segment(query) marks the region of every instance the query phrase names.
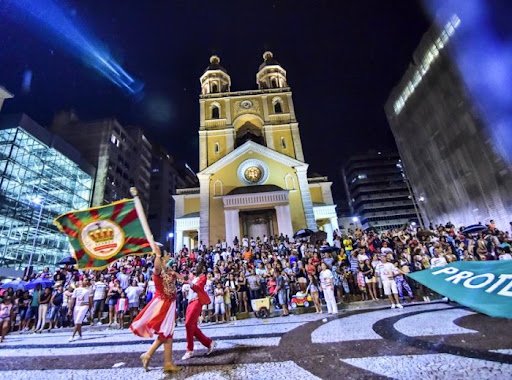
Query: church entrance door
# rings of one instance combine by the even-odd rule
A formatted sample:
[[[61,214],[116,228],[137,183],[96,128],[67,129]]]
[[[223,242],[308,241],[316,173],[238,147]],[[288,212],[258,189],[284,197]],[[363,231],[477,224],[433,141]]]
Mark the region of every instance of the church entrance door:
[[[268,236],[277,234],[277,222],[275,210],[262,210],[240,211],[240,224],[242,236],[244,236],[263,239],[264,235]]]

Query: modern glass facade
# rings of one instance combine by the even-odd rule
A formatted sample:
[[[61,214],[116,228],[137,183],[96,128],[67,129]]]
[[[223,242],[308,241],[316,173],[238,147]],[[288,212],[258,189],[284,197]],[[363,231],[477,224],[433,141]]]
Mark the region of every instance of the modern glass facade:
[[[94,169],[85,163],[81,163],[79,155],[73,148],[38,125],[26,116],[22,115],[16,118],[0,119],[0,267],[8,267],[19,269],[26,267],[31,262],[36,269],[46,266],[52,266],[65,256],[69,256],[69,248],[66,237],[52,224],[55,217],[70,210],[85,208],[89,206],[92,189]]]

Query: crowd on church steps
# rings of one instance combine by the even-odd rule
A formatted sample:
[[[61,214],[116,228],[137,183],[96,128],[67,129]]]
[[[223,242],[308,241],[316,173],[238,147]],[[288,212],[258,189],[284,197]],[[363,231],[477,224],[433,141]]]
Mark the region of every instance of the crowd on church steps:
[[[485,228],[474,234],[462,233],[463,227],[457,228],[450,223],[424,229],[408,227],[378,232],[357,229],[342,233],[335,231],[330,246],[326,240],[314,242],[312,238],[295,239],[285,236],[243,237],[228,243],[223,239],[208,247],[200,243],[194,250],[185,246],[174,254],[175,269],[191,279],[194,266],[200,261],[205,261],[209,269],[205,289],[212,302],[203,307],[202,323],[223,323],[251,313],[251,300],[267,297],[281,316],[286,316],[295,308],[309,307],[318,313],[337,313],[337,303],[388,298],[392,308],[401,308],[403,303],[415,300],[429,302],[434,295],[430,290],[406,277],[407,273],[433,267],[438,267],[457,260],[511,260],[511,232],[499,230],[492,220]],[[73,325],[70,307],[78,307],[77,298],[90,300],[83,303],[85,323],[97,325],[107,324],[109,328],[125,328],[155,293],[155,286],[152,278],[153,256],[131,256],[116,262],[103,271],[78,270],[71,266],[56,268],[53,274],[48,267],[24,281],[39,279],[40,284],[29,290],[4,285],[0,292],[0,314],[1,340],[10,332],[42,332]],[[177,301],[178,323],[184,319],[190,287],[186,284],[178,284]]]

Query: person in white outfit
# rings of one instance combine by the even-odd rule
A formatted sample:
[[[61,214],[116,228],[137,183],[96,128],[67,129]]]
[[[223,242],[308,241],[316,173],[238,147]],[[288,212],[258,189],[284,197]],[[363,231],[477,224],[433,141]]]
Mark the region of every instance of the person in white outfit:
[[[338,310],[334,294],[334,281],[333,283],[334,278],[332,272],[328,268],[327,264],[323,261],[321,265],[322,269],[320,276],[321,287],[323,291],[325,300],[327,305],[327,310],[329,314],[337,314]]]
[[[393,277],[399,274],[398,269],[391,263],[387,261],[387,256],[383,254],[380,255],[380,260],[382,264],[381,268],[379,272],[381,279],[383,285],[384,293],[389,299],[391,303],[391,309],[398,308],[402,309],[404,307],[399,303],[398,291],[396,283]]]

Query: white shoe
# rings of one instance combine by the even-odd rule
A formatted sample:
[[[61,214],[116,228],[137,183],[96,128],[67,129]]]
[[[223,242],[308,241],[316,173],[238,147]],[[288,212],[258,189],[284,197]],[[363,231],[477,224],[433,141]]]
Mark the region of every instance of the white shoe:
[[[191,351],[186,351],[186,352],[181,359],[182,360],[187,360],[191,358],[192,356],[193,358],[193,352]]]
[[[394,303],[391,305],[391,309],[397,308],[396,307],[396,305]]]
[[[102,322],[100,321],[96,324],[99,326],[103,325],[102,324]]]
[[[214,350],[216,348],[217,344],[215,341],[211,341],[213,342],[211,343],[206,354],[207,356],[211,354]]]
[[[68,341],[68,342],[72,342],[76,339],[74,337],[70,337]]]
[[[396,306],[398,307],[396,308],[403,309],[403,307],[399,302]]]
[[[82,340],[82,336],[79,336],[74,339],[76,340]]]

